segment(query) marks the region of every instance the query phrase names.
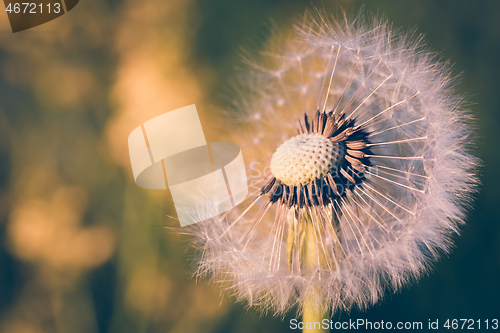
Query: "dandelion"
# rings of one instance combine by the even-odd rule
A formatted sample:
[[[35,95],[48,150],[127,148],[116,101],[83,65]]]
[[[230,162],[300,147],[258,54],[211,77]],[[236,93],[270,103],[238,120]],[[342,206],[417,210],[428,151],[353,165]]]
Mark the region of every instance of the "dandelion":
[[[279,36],[271,51],[266,52],[262,64],[254,64],[235,103],[236,112],[244,115],[251,127],[250,131],[237,131],[233,140],[243,146],[245,159],[256,169],[258,188],[251,197],[225,215],[191,227],[201,249],[197,274],[210,276],[239,298],[266,311],[282,314],[295,305],[306,317],[357,307],[363,309],[380,300],[386,291],[396,291],[404,285],[420,277],[440,255],[450,250],[453,235],[464,221],[466,207],[477,182],[475,170],[478,160],[467,152],[471,141],[470,117],[464,109],[462,98],[453,94],[449,70],[422,47],[420,38],[415,41],[405,34],[394,32],[388,24],[375,19],[370,23],[360,18],[340,23],[330,22],[321,15],[307,15],[288,37]]]

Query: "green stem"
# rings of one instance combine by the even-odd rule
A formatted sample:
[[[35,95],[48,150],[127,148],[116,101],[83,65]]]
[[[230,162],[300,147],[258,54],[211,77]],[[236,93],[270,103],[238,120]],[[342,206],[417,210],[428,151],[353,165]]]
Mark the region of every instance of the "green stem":
[[[321,301],[318,302],[318,296],[317,294],[319,291],[313,288],[305,296],[305,301],[303,305],[303,316],[302,320],[304,324],[303,332],[314,332],[316,333],[327,332],[330,330],[321,328],[323,319],[328,318],[326,313],[323,313]],[[305,243],[304,264],[306,271],[311,271],[317,268],[318,264],[321,265],[321,261],[319,258],[320,253],[319,253],[317,237],[319,237],[318,232],[315,228],[312,222],[312,217],[308,214],[304,214],[306,218],[304,218],[305,228]]]
[[[304,326],[303,332],[310,332],[310,333],[314,332],[316,333],[329,332],[329,329],[323,329],[323,320],[326,319],[328,320],[328,316],[317,309],[315,309],[315,306],[307,301],[304,304],[302,319]]]
[[[311,217],[307,210],[301,211],[303,213],[299,221],[299,212],[297,208],[296,210],[290,212],[288,216],[288,221],[289,229],[287,243],[287,249],[288,261],[290,269],[294,266],[293,259],[299,257],[298,263],[303,271],[307,273],[313,273],[313,271],[325,264],[325,257],[320,254],[318,246],[319,230],[316,230]],[[303,332],[329,332],[329,330],[322,328],[323,320],[328,318],[328,313],[325,313],[318,293],[321,292],[315,287],[311,287],[306,292],[304,298],[302,320],[304,324]]]

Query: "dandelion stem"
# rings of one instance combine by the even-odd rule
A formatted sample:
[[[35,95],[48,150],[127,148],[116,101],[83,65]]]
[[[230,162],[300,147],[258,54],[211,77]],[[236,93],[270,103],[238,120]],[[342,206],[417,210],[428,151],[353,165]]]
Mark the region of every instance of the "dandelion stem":
[[[322,262],[318,239],[318,234],[319,230],[315,230],[315,226],[312,221],[312,218],[309,212],[304,212],[298,222],[300,224],[305,235],[301,240],[303,243],[295,250],[301,252],[301,265],[304,270],[312,275],[312,279],[317,279]],[[304,294],[304,300],[302,318],[304,325],[303,332],[328,332],[327,329],[322,328],[323,319],[327,319],[328,315],[324,309],[325,307],[320,297],[321,293],[315,286],[311,285]],[[292,258],[293,254],[294,233],[289,233],[288,237],[289,251],[289,264],[293,262]],[[290,229],[297,225],[298,208],[296,209],[295,214],[288,214],[288,221]]]
[[[303,332],[313,333],[318,333],[329,332],[329,330],[323,328],[323,320],[326,319],[328,320],[327,315],[323,313],[317,309],[317,305],[311,304],[309,302],[305,302],[303,310],[302,321],[304,323],[304,327]],[[311,301],[312,304],[312,298]]]
[[[327,315],[323,309],[322,302],[320,299],[320,294],[316,287],[311,286],[306,294],[303,308],[302,320],[304,324],[303,332],[313,332],[317,333],[324,332],[328,332],[328,330],[322,328],[322,323],[323,319],[327,319]],[[307,218],[304,222],[306,223],[306,231],[305,262],[307,269],[313,271],[320,267],[318,267],[319,250],[314,228],[311,218]],[[306,216],[310,217],[307,213]]]

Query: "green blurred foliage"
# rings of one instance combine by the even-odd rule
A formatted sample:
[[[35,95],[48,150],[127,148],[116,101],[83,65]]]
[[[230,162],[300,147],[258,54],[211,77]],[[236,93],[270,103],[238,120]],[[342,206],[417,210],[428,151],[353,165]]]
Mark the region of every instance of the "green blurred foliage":
[[[316,6],[336,16],[357,13],[362,6],[367,13],[383,14],[398,27],[423,33],[430,49],[453,64],[453,73],[460,76],[458,92],[466,95],[477,121],[477,153],[483,161],[481,172],[482,185],[452,255],[438,262],[429,276],[364,312],[354,311],[333,316],[335,320],[363,318],[373,321],[422,321],[452,318],[492,319],[498,316],[500,293],[500,219],[497,170],[499,164],[496,143],[500,142],[500,107],[498,55],[500,51],[500,1],[390,1],[208,0],[178,1],[86,0],[58,20],[28,31],[12,34],[6,22],[0,22],[0,221],[0,332],[287,332],[293,312],[284,319],[262,314],[228,297],[220,298],[217,287],[192,279],[189,243],[183,236],[163,226],[176,226],[176,221],[166,216],[174,214],[169,193],[152,193],[135,186],[123,149],[127,139],[116,134],[127,131],[150,117],[151,98],[175,98],[163,112],[189,104],[224,105],[223,92],[240,62],[239,47],[258,49],[274,27],[286,27],[309,8]],[[144,90],[144,110],[137,107]],[[210,120],[206,112],[200,116],[205,124]],[[137,90],[139,102],[128,95]],[[166,85],[157,89],[155,80]]]

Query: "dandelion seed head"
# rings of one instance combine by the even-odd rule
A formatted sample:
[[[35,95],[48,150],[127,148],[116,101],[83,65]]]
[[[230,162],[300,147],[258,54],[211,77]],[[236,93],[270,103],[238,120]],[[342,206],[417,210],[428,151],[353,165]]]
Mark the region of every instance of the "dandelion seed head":
[[[272,174],[285,185],[291,185],[296,186],[309,184],[315,179],[322,179],[334,168],[338,167],[343,159],[345,154],[345,147],[343,143],[335,143],[329,140],[326,136],[319,134],[312,133],[310,134],[300,134],[286,141],[276,150],[271,159],[270,166]]]
[[[243,130],[235,130],[233,141],[243,147],[244,160],[252,167],[248,175],[252,184],[258,184],[246,201],[223,215],[191,227],[201,254],[198,263],[198,276],[208,275],[240,300],[245,300],[252,306],[282,314],[295,305],[300,312],[306,300],[331,311],[347,310],[355,306],[362,309],[379,301],[388,290],[395,291],[424,274],[433,262],[452,248],[452,236],[459,231],[477,182],[476,171],[478,160],[470,152],[472,137],[469,112],[463,107],[463,99],[452,91],[449,69],[423,48],[421,38],[394,31],[387,23],[377,19],[367,20],[361,15],[355,19],[336,22],[323,15],[306,15],[290,34],[277,34],[260,63],[247,60],[251,67],[234,96],[234,112],[227,116],[246,120]]]

